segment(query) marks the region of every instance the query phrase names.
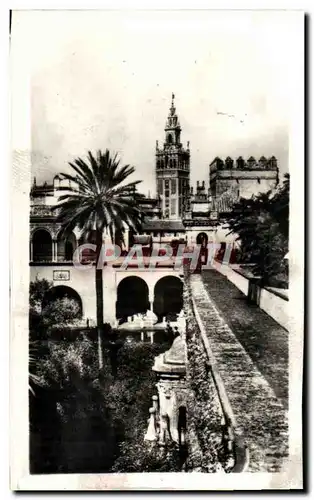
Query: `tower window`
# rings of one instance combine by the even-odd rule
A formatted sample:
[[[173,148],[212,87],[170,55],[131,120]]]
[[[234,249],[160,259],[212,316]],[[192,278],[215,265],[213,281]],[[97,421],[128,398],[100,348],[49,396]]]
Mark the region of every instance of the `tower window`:
[[[174,199],[172,200],[171,201],[171,215],[175,215],[176,211],[176,200]]]
[[[167,139],[168,144],[172,144],[173,141],[172,136],[171,134],[168,134]]]
[[[171,194],[176,194],[176,181],[177,180],[173,179],[171,181]]]

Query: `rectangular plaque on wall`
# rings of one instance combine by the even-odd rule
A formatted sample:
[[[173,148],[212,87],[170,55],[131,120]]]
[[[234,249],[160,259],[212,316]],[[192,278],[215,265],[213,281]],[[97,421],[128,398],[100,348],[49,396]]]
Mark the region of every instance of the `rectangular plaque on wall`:
[[[68,270],[54,270],[53,273],[53,280],[56,281],[66,281],[70,280],[70,271]]]

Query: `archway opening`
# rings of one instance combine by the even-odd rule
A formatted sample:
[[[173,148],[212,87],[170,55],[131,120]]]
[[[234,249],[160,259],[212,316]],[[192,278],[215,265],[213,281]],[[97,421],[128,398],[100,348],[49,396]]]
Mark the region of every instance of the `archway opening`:
[[[50,232],[45,229],[39,229],[35,231],[32,239],[33,245],[33,261],[39,262],[48,261],[52,261],[52,238]]]
[[[149,299],[149,291],[148,286],[144,280],[136,276],[130,276],[123,279],[119,284],[117,290],[116,315],[117,319],[126,321],[128,317],[142,313],[144,314],[150,308]]]
[[[52,287],[45,295],[43,299],[42,306],[43,312],[47,311],[47,308],[51,308],[56,305],[60,306],[64,305],[64,309],[63,313],[67,316],[75,318],[82,318],[83,310],[82,304],[82,300],[80,296],[73,288],[67,286],[60,285]],[[60,315],[62,313],[60,310]]]
[[[159,320],[160,320],[165,316],[171,320],[176,320],[177,316],[183,308],[183,284],[179,277],[171,276],[165,276],[158,281],[155,286],[154,293],[154,302],[153,309]]]
[[[196,243],[202,247],[202,248],[206,248],[208,243],[208,237],[206,233],[202,232],[198,234],[196,239]]]
[[[87,244],[96,245],[96,232],[95,230],[91,230],[88,234],[83,234],[79,239],[79,243],[78,241],[79,246]],[[95,262],[96,260],[96,253],[93,249],[89,248],[83,248],[85,249],[81,251],[81,262],[84,263],[91,262]]]
[[[73,255],[77,247],[77,241],[75,236],[73,232],[66,234],[62,232],[61,231],[58,235],[57,242],[57,249],[58,261],[72,261],[73,259]]]

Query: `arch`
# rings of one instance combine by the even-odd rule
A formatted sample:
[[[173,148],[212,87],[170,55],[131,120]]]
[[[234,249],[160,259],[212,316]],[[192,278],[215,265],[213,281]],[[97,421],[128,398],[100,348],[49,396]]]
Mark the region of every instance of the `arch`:
[[[66,298],[73,299],[77,303],[79,310],[78,317],[82,318],[83,313],[83,309],[82,300],[80,296],[77,291],[72,288],[68,286],[60,285],[56,285],[58,286],[54,286],[45,293],[42,303],[42,307],[43,309],[57,299],[61,299]]]
[[[166,316],[172,317],[178,315],[182,309],[183,305],[183,284],[180,278],[173,276],[165,276],[157,281],[155,285],[154,292],[154,298],[153,311],[157,316],[160,319]]]
[[[136,276],[128,276],[121,281],[118,286],[117,291],[116,314],[116,318],[126,320],[130,316],[141,313],[146,313],[146,311],[150,309],[149,298],[149,291],[147,283],[143,279]]]
[[[172,144],[173,142],[172,134],[168,134],[167,138],[167,142],[168,144]]]
[[[74,252],[77,247],[77,240],[75,234],[72,232],[66,234],[61,230],[57,236],[57,249],[58,261],[72,261]]]
[[[41,262],[45,261],[52,262],[52,237],[49,231],[45,229],[40,228],[35,230],[32,236],[33,256],[33,262]]]
[[[82,235],[79,239],[78,244],[81,245],[88,243],[96,245],[96,230],[92,230],[87,234]],[[82,261],[91,262],[97,261],[96,260],[96,254],[92,249],[86,248],[82,251],[81,257]]]
[[[202,247],[206,248],[208,243],[208,235],[204,232],[202,232],[197,235],[196,242],[197,244],[202,246]]]

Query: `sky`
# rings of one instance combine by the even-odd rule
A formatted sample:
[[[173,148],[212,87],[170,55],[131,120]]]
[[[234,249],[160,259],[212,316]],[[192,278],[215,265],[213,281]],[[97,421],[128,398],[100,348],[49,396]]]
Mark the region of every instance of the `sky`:
[[[164,128],[173,92],[182,130],[181,138],[184,145],[190,140],[191,160],[191,184],[204,180],[208,183],[209,163],[217,156],[277,156],[281,173],[288,171],[290,112],[289,104],[293,93],[293,42],[294,19],[290,12],[248,11],[132,11],[29,11],[19,13],[12,37],[19,35],[31,78],[31,142],[32,176],[36,176],[37,182],[50,181],[56,173],[69,171],[68,162],[77,157],[85,157],[88,150],[95,151],[108,149],[119,154],[123,163],[134,165],[136,169],[135,178],[142,180],[141,192],[155,194],[155,143],[164,141]]]

